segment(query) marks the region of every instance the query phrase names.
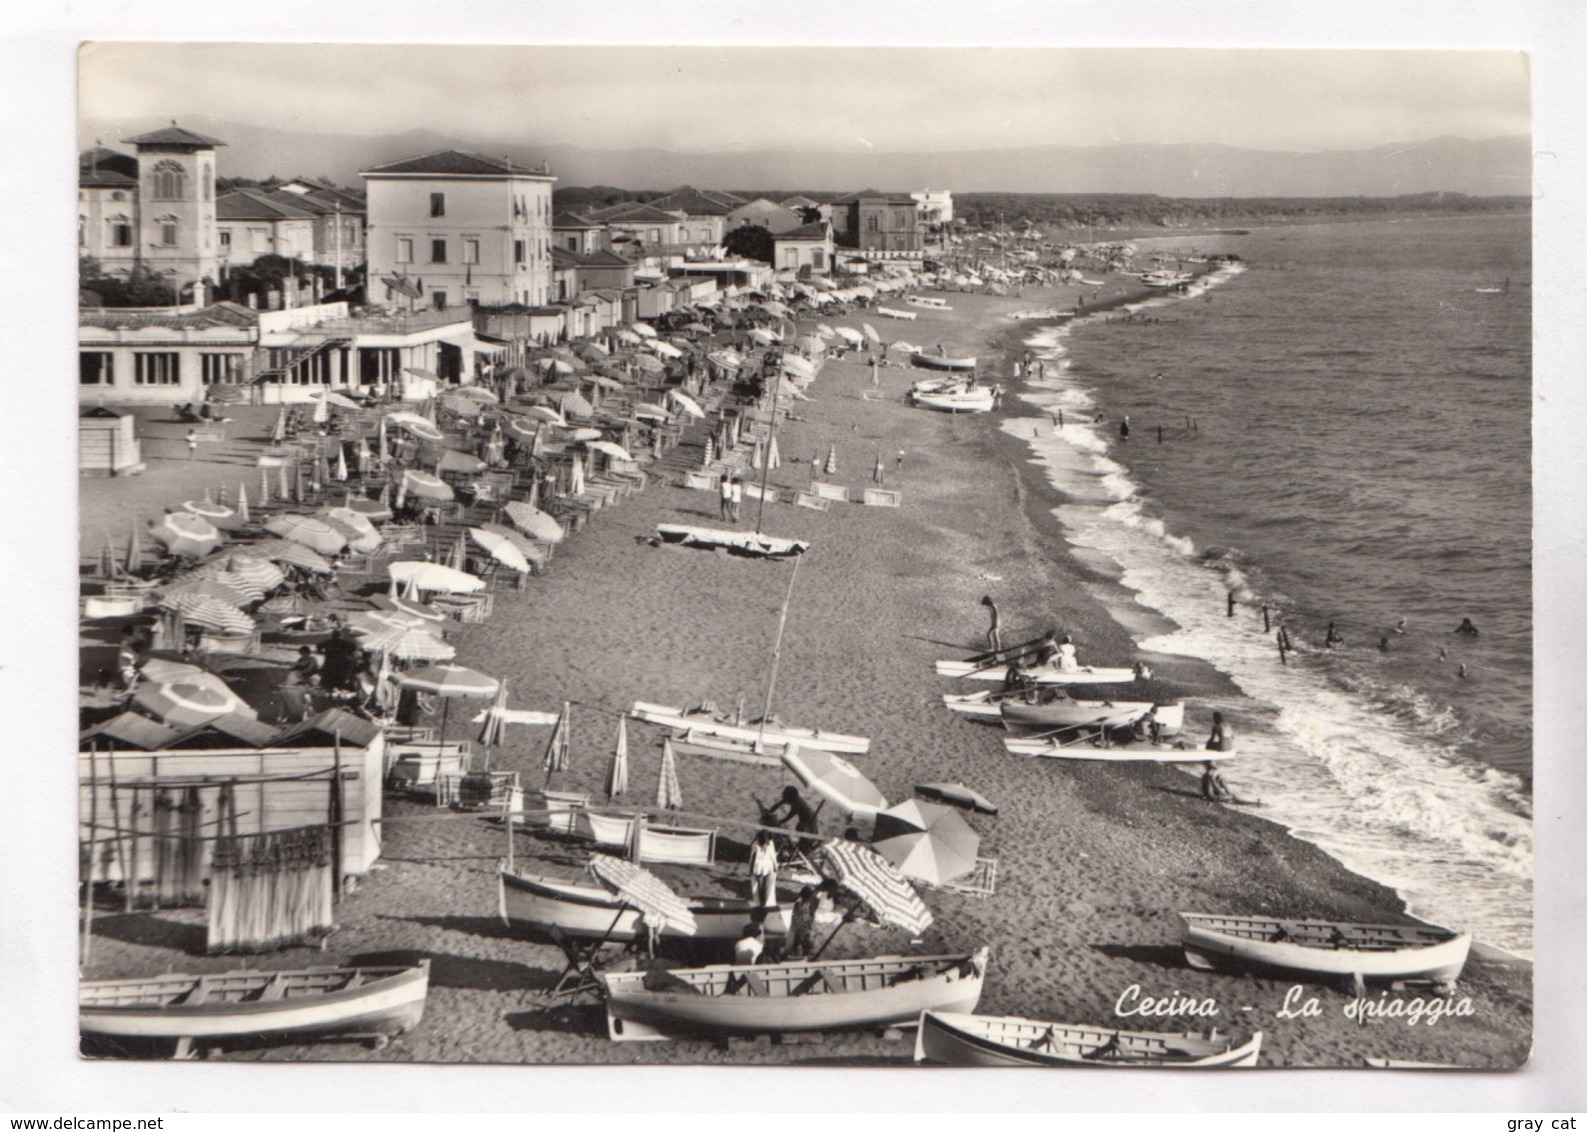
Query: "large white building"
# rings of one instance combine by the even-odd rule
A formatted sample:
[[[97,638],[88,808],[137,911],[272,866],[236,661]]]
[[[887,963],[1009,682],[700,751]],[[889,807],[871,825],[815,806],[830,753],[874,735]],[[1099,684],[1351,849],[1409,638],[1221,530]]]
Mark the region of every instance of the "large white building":
[[[439,309],[471,303],[541,305],[552,300],[552,177],[546,169],[532,170],[507,160],[458,151],[441,151],[380,165],[363,172],[368,205],[367,239],[368,269],[367,296],[370,302],[401,306],[414,301]]]

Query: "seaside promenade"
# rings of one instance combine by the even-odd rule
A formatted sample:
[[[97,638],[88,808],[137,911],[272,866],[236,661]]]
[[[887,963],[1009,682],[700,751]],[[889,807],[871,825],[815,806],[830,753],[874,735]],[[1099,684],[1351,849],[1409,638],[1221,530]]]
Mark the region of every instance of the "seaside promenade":
[[[844,929],[830,955],[992,950],[980,1012],[1154,1028],[1264,1029],[1264,1065],[1354,1066],[1373,1056],[1495,1067],[1519,1064],[1531,1039],[1529,969],[1473,958],[1460,984],[1473,1015],[1414,1027],[1395,1020],[1364,1026],[1346,1015],[1352,996],[1342,989],[1307,985],[1318,1011],[1285,1018],[1289,981],[1190,971],[1180,949],[1178,911],[1217,910],[1379,922],[1406,918],[1396,896],[1258,817],[1203,803],[1185,772],[1156,765],[1069,765],[1005,754],[1000,732],[945,711],[931,662],[980,648],[986,628],[983,594],[998,601],[1008,642],[1056,628],[1073,635],[1087,664],[1126,665],[1141,657],[1122,623],[1096,599],[1104,582],[1071,556],[1047,514],[1060,500],[997,418],[1023,414],[1013,397],[993,416],[949,416],[907,407],[902,395],[922,371],[884,365],[875,394],[869,365],[831,358],[777,435],[783,463],[769,478],[785,492],[811,482],[811,461],[836,461],[820,478],[861,494],[879,462],[898,509],[839,502],[824,511],[767,503],[764,532],[811,542],[790,593],[791,564],[649,543],[659,522],[718,527],[716,495],[657,480],[576,531],[524,591],[497,594],[493,617],[457,633],[459,661],[508,681],[513,706],[552,711],[571,703],[571,762],[552,787],[600,794],[620,714],[633,702],[762,706],[784,597],[789,608],[770,708],[787,722],[871,737],[860,769],[895,802],[921,782],[962,780],[1001,805],[999,816],[974,818],[984,853],[999,858],[997,892],[986,898],[926,891],[937,922],[918,940],[897,929]],[[346,1044],[273,1048],[240,1057],[537,1063],[688,1062],[786,1064],[803,1060],[906,1063],[910,1045],[869,1034],[829,1035],[818,1045],[609,1042],[598,1007],[544,1014],[538,997],[564,966],[558,949],[512,936],[497,917],[495,872],[505,846],[500,827],[397,800],[387,806],[380,865],[341,902],[326,953],[294,949],[260,958],[268,966],[431,959],[431,994],[423,1025],[379,1053]],[[169,459],[151,441],[145,477],[81,481],[83,554],[124,533],[127,520],[252,476],[252,447],[268,423],[242,412],[230,440],[190,464],[173,440]],[[983,372],[1006,386],[1028,324],[1008,318],[1018,310],[1073,307],[1076,288],[1025,289],[1018,297],[946,292],[952,311],[924,311],[899,336],[981,360]],[[200,910],[105,916],[85,977],[229,968],[236,958],[202,956]],[[748,822],[790,780],[783,771],[686,756],[677,768],[686,810]],[[1223,678],[1200,663],[1153,655],[1156,700],[1187,698],[1186,740],[1199,743],[1211,714],[1196,706],[1197,694],[1236,695]],[[515,727],[491,764],[539,787],[546,729]],[[629,723],[631,803],[655,797],[660,731]],[[1142,998],[1213,1000],[1217,1015],[1185,1019],[1129,1017]],[[572,872],[568,851],[520,836],[516,855]],[[1110,275],[1088,307],[1133,295],[1136,280]],[[698,463],[704,433],[697,425],[665,464]],[[851,326],[885,321],[859,313],[831,322]],[[740,526],[755,527],[758,505],[748,500]],[[454,717],[454,738],[474,730]]]

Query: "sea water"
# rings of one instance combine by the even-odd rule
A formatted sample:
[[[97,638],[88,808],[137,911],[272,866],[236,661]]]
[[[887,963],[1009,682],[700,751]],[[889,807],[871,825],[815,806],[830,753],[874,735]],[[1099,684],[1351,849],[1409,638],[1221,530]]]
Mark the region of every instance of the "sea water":
[[[1123,584],[1177,628],[1139,641],[1142,649],[1203,658],[1230,676],[1250,700],[1195,704],[1187,714],[1187,737],[1222,707],[1237,724],[1241,754],[1224,772],[1239,793],[1260,797],[1269,816],[1361,872],[1398,890],[1414,913],[1523,955],[1531,951],[1530,218],[1507,214],[1276,227],[1238,236],[1174,236],[1135,241],[1143,258],[1231,252],[1241,256],[1188,291],[1038,330],[1026,343],[1047,365],[1022,396],[1035,414],[1006,420],[1067,499],[1055,514],[1070,542],[1115,562]],[[1281,664],[1275,632],[1282,624],[1296,648]],[[1452,631],[1469,616],[1481,635]]]

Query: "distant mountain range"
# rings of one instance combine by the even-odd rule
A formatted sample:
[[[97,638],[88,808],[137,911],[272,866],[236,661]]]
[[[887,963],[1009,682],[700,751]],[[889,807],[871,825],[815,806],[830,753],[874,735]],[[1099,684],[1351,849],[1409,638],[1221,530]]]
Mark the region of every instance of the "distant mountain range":
[[[508,146],[421,129],[380,136],[315,134],[249,125],[192,114],[179,124],[225,142],[218,166],[222,176],[325,176],[340,184],[359,186],[358,172],[375,164],[442,149],[470,150],[533,165],[546,161],[562,187],[606,184],[637,190],[662,190],[686,183],[709,188],[774,187],[820,192],[945,188],[958,192],[1147,193],[1178,197],[1295,197],[1386,196],[1442,191],[1482,196],[1531,195],[1530,138],[1518,135],[1477,140],[1449,137],[1362,149],[1306,152],[1268,151],[1200,143],[1091,147],[1049,146],[932,153],[766,150],[696,153],[651,149],[603,150],[565,144]],[[101,140],[112,149],[130,150],[119,139],[169,124],[167,120],[137,119],[80,122],[79,149]]]

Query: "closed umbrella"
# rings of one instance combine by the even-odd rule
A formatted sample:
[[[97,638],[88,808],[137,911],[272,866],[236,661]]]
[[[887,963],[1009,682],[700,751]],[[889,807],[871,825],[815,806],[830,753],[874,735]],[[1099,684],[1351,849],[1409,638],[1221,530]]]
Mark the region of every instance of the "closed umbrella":
[[[347,538],[342,532],[323,519],[304,515],[285,514],[275,517],[264,525],[267,531],[289,541],[301,544],[322,554],[338,554],[346,548]]]
[[[695,935],[696,921],[686,902],[654,874],[631,861],[606,854],[594,854],[589,863],[590,872],[623,901],[639,911],[653,937],[667,930],[686,935]]]
[[[469,537],[497,562],[521,573],[528,573],[532,570],[530,564],[520,549],[504,536],[477,528],[469,528]]]
[[[346,459],[344,446],[338,443],[336,465],[333,474],[335,479],[339,482],[345,482],[349,477],[349,471]]]
[[[835,444],[829,447],[829,452],[823,467],[824,474],[829,475],[835,474],[837,470],[837,460],[836,459]]]
[[[978,792],[960,782],[935,782],[916,785],[915,790],[917,794],[926,799],[972,811],[996,816],[998,812],[997,805]]]
[[[246,483],[240,483],[236,508],[237,517],[239,525],[247,525],[252,521],[246,487]]]
[[[608,801],[614,801],[626,794],[628,779],[628,745],[625,716],[619,716],[617,738],[612,757],[608,767],[605,786]]]
[[[861,843],[835,840],[823,845],[819,857],[840,886],[857,897],[883,922],[904,928],[918,935],[931,926],[933,917],[907,879],[889,862],[869,847]]]
[[[925,801],[910,799],[877,813],[872,847],[906,876],[933,884],[941,884],[968,874],[976,867],[980,838],[957,811],[947,806]]]
[[[484,589],[486,583],[483,579],[438,563],[418,561],[401,561],[388,564],[387,569],[394,585],[410,586],[418,590],[445,593],[473,593]]]
[[[507,504],[503,510],[512,523],[526,534],[540,541],[554,544],[559,543],[565,538],[565,532],[553,517],[525,502],[515,501]]]
[[[132,525],[124,566],[125,571],[130,575],[137,573],[142,567],[141,541],[138,527],[136,521]]]
[[[676,757],[670,739],[666,738],[663,742],[663,748],[656,800],[657,807],[664,809],[679,810],[684,805],[677,773]]]
[[[794,744],[789,744],[781,755],[781,760],[805,786],[821,794],[849,813],[872,815],[887,807],[886,799],[877,787],[846,759],[827,751],[805,750]]]
[[[553,773],[566,770],[569,762],[570,730],[570,704],[565,701],[545,751],[542,765],[546,772],[546,781],[548,784]]]

